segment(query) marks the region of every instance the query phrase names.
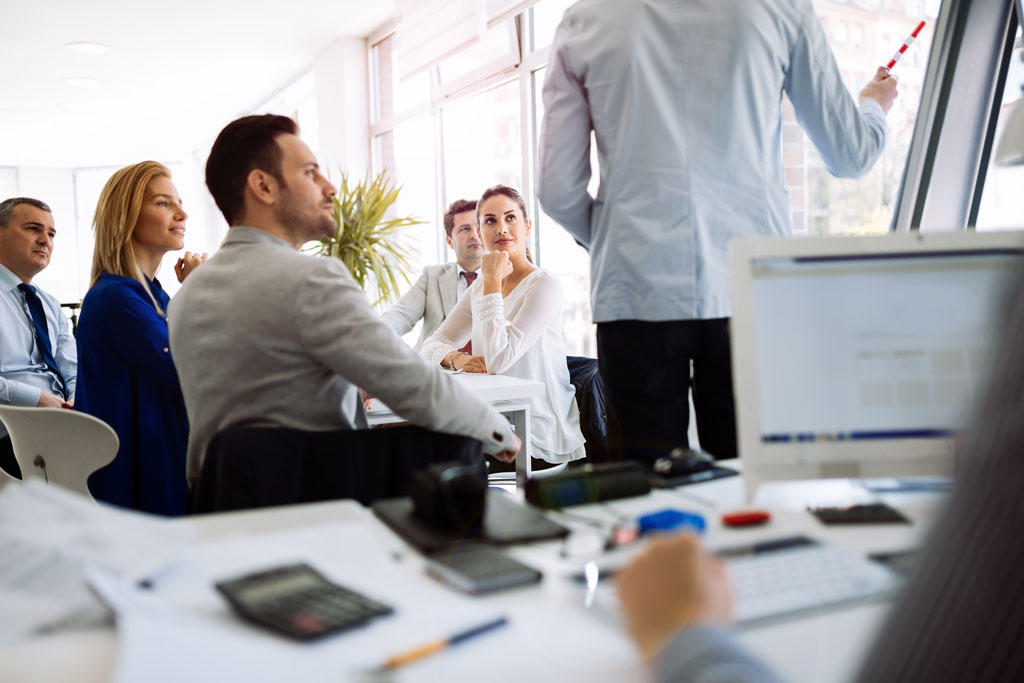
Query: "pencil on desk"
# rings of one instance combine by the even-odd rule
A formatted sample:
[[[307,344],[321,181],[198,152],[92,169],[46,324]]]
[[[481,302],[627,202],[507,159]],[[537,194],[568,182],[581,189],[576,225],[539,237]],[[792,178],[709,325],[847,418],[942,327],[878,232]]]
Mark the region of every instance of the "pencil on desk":
[[[433,642],[390,658],[380,667],[385,670],[392,670],[426,657],[507,624],[507,620],[504,616],[495,620],[470,628],[444,639]]]

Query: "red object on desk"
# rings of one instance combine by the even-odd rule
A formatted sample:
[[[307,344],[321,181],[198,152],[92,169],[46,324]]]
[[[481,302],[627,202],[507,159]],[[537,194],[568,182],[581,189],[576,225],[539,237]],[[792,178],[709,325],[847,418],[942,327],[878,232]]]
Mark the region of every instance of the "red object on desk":
[[[750,526],[764,524],[771,520],[771,513],[761,510],[748,510],[724,514],[722,517],[722,523],[727,526],[732,527]]]

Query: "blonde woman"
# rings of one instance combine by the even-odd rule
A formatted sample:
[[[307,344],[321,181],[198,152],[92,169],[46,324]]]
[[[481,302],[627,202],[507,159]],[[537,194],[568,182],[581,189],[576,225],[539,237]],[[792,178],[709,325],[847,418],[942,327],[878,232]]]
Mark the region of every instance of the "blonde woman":
[[[76,408],[106,421],[117,432],[121,445],[113,462],[90,477],[89,488],[97,499],[138,510],[167,515],[184,515],[187,495],[185,460],[188,431],[186,414],[177,374],[170,355],[166,314],[169,298],[155,277],[165,253],[183,249],[186,214],[166,166],[148,160],[116,171],[103,188],[94,217],[95,245],[90,288],[83,302],[77,336],[79,367]],[[175,263],[175,274],[181,282],[206,256],[187,253]]]
[[[584,457],[585,451],[574,387],[570,384],[562,328],[562,289],[557,277],[533,264],[526,250],[533,224],[528,220],[524,201],[519,192],[509,186],[497,185],[485,191],[477,205],[477,215],[480,233],[486,252],[482,257],[481,274],[461,298],[435,333],[423,343],[421,354],[422,358],[454,371],[486,372],[542,381],[546,386],[545,396],[531,399],[531,445],[534,457],[547,463],[564,463]],[[462,351],[470,340],[472,352]]]

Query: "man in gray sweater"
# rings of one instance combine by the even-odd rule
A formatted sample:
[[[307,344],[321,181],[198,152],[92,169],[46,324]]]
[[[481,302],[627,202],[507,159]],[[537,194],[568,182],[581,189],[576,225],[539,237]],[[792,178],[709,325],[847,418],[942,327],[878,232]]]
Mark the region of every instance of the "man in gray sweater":
[[[302,244],[333,233],[332,201],[335,191],[320,171],[314,155],[298,137],[296,124],[286,116],[247,116],[230,123],[216,139],[206,166],[206,184],[231,227],[219,251],[189,277],[168,309],[170,340],[190,423],[187,475],[192,483],[198,478],[208,442],[220,429],[236,426],[278,426],[312,431],[368,428],[357,386],[365,388],[410,422],[438,431],[474,437],[483,443],[484,452],[512,462],[521,444],[501,415],[456,384],[441,368],[429,367],[371,309],[366,297],[340,261],[300,254]]]

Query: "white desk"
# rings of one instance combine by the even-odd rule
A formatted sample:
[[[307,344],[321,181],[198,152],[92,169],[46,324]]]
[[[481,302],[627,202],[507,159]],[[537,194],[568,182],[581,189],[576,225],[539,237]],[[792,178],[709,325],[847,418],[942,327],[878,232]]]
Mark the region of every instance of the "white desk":
[[[491,404],[496,410],[506,416],[522,442],[522,446],[516,460],[516,485],[521,491],[531,474],[530,415],[530,399],[544,396],[546,388],[543,382],[500,375],[458,372],[450,374],[453,379],[480,399]],[[367,417],[371,426],[401,422],[405,421],[378,399],[374,399]]]
[[[510,626],[401,670],[397,680],[604,681],[643,681],[650,677],[613,615],[583,608],[582,589],[566,579],[580,564],[559,558],[559,543],[542,543],[513,549],[513,555],[545,570],[545,580],[537,587],[515,590],[480,599],[509,617]],[[740,478],[735,477],[670,491],[657,491],[647,496],[572,509],[574,513],[597,518],[639,514],[666,507],[704,511],[709,521],[707,543],[714,548],[800,533],[859,551],[901,550],[916,546],[936,505],[936,497],[928,494],[901,494],[885,497],[914,521],[914,525],[877,525],[846,529],[826,528],[801,510],[805,502],[843,503],[864,500],[866,494],[845,482],[817,482],[765,486],[754,503],[774,509],[774,520],[765,527],[741,530],[724,529],[717,521],[720,513],[744,504]],[[740,634],[741,640],[789,681],[844,681],[851,677],[887,607],[884,603],[871,603],[812,614],[747,629]],[[0,650],[5,675],[16,681],[106,681],[116,655],[116,634],[112,628],[52,635]],[[423,560],[368,513],[352,502],[335,502],[193,518],[201,538],[213,540],[244,533],[259,534],[326,521],[353,520],[366,525],[396,556],[396,563],[413,578],[421,575]]]

